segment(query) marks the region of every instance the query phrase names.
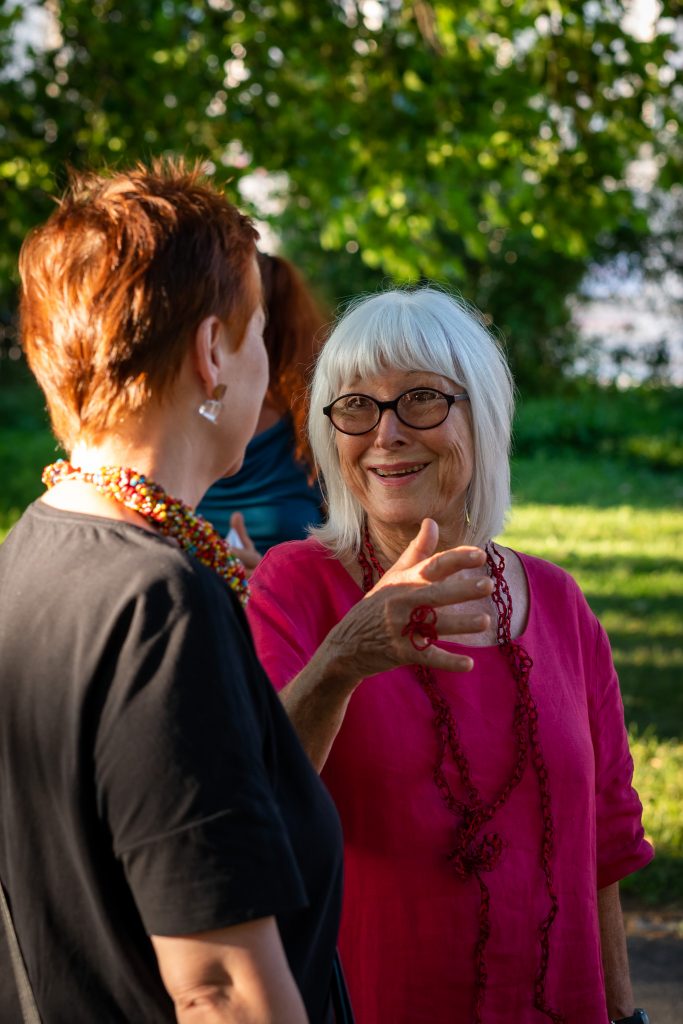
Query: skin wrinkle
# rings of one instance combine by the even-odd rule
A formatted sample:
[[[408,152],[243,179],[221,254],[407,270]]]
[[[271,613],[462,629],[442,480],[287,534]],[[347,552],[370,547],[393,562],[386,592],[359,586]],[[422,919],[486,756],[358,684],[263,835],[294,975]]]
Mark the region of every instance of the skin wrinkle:
[[[444,551],[464,543],[465,505],[474,465],[474,447],[469,402],[454,403],[442,425],[426,430],[412,429],[401,422],[392,410],[385,411],[378,426],[368,434],[353,436],[337,432],[336,440],[342,473],[348,487],[367,512],[369,529],[381,561],[386,565],[393,564],[417,533],[424,518],[433,518],[440,528],[437,549]],[[440,607],[438,613],[442,638],[476,646],[495,643],[495,608],[487,595],[468,603],[467,612],[472,618],[449,631],[455,616],[462,616],[462,608],[455,604]],[[462,386],[446,377],[426,371],[387,370],[380,375],[353,379],[347,391],[357,390],[381,400],[392,399],[409,388],[424,386],[455,394],[462,390]],[[369,466],[393,462],[427,462],[431,463],[403,496],[403,487],[399,494],[372,481]],[[526,602],[520,602],[516,608],[514,628],[520,632],[526,617]],[[343,561],[348,572],[360,583],[362,577],[354,557]],[[478,578],[486,575],[485,568],[459,569],[463,578]],[[480,629],[481,616],[487,616],[484,629]]]
[[[434,518],[440,525],[439,550],[462,544],[466,495],[472,476],[474,456],[470,413],[466,402],[454,404],[442,425],[426,430],[418,430],[401,423],[392,410],[385,411],[379,425],[370,433],[354,437],[337,432],[335,439],[342,473],[349,488],[367,512],[371,533],[390,562],[395,560],[414,537],[424,517]],[[352,382],[343,391],[358,390],[380,400],[390,400],[409,388],[424,386],[452,393],[462,390],[462,386],[439,375],[423,371],[394,371]],[[390,462],[429,462],[415,483],[394,491],[372,480],[370,466]]]

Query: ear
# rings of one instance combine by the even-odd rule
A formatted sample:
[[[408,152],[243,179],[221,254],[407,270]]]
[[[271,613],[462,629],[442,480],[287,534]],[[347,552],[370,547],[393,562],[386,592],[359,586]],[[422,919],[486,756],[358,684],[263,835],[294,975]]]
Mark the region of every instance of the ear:
[[[207,395],[212,396],[218,384],[224,383],[223,378],[225,374],[224,366],[225,352],[224,328],[218,317],[210,316],[201,321],[195,332],[193,351],[193,360],[196,371],[201,380]]]

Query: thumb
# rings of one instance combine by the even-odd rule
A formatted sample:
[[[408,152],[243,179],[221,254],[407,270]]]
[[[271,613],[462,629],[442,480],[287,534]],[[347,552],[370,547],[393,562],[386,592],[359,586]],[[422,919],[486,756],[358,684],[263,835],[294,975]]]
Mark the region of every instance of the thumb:
[[[434,554],[438,544],[439,531],[437,523],[433,519],[425,518],[422,522],[419,530],[414,539],[410,542],[394,565],[394,569],[405,569],[410,568]]]
[[[242,543],[242,547],[248,547],[252,545],[252,543],[246,528],[243,515],[241,512],[234,512],[230,517],[230,528],[236,532]]]

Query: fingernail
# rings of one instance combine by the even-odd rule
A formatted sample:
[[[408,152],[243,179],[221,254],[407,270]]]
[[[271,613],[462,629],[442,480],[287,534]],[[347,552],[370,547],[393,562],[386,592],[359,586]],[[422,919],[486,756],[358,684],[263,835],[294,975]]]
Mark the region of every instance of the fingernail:
[[[476,582],[476,588],[480,590],[488,589],[491,581],[487,578],[483,578]]]
[[[480,556],[480,552],[479,552],[475,550],[469,552],[469,560],[473,562],[478,560]]]
[[[468,671],[472,669],[474,664],[473,659],[469,658],[470,657],[465,657],[464,660],[465,664],[464,665],[464,671]]]

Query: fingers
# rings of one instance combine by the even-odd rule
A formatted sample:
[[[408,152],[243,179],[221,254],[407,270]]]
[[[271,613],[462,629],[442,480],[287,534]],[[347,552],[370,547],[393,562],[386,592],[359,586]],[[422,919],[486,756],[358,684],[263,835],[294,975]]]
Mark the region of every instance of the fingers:
[[[480,567],[486,563],[486,554],[481,548],[469,546],[462,546],[455,548],[449,549],[432,556],[422,570],[422,578],[432,581],[437,581],[463,569]]]
[[[230,528],[235,531],[241,543],[241,547],[253,547],[253,544],[246,528],[243,515],[241,512],[233,512],[230,518]]]
[[[444,639],[457,641],[459,637],[482,632],[490,625],[490,617],[484,613],[474,614],[444,613],[436,614],[434,609],[429,609],[431,616],[422,616],[416,621],[411,620],[407,626],[402,629],[401,636],[407,635],[414,650],[421,655],[439,641]],[[409,661],[423,661],[420,656],[417,660],[414,655],[409,655]],[[451,654],[455,652],[444,652]]]
[[[478,633],[487,629],[490,624],[490,615],[483,613],[471,613],[452,612],[439,610],[435,624],[439,638],[456,637],[460,635]]]
[[[460,546],[434,554],[439,538],[438,526],[434,520],[426,517],[422,522],[418,533],[391,568],[387,572],[378,586],[396,583],[398,577],[412,569],[417,570],[422,581],[437,581],[445,580],[464,569],[478,568],[486,564],[486,554],[481,548],[470,546]],[[425,597],[433,603],[443,604],[460,600],[471,600],[491,593],[492,588],[485,584],[471,592],[471,588],[465,588],[467,595],[458,596],[461,588],[448,586],[434,592],[433,599],[425,593]]]
[[[446,605],[458,604],[479,599],[489,596],[493,592],[494,586],[493,582],[488,576],[470,577],[455,573],[435,583],[423,586],[419,592],[419,603],[429,604],[437,608]]]
[[[253,543],[244,523],[244,518],[241,512],[234,512],[230,518],[230,531],[227,538],[228,542],[244,566],[247,579],[259,563],[262,557]]]
[[[446,651],[437,647],[429,647],[420,661],[431,669],[436,670],[437,669],[454,672],[465,673],[471,671],[474,665],[473,658],[469,656]]]
[[[434,520],[427,518],[422,521],[419,532],[403,552],[392,568],[392,571],[408,569],[430,557],[436,549],[438,542],[438,526]]]
[[[262,559],[261,555],[253,546],[251,549],[243,548],[237,549],[236,554],[243,565],[248,579]]]
[[[462,570],[480,568],[486,564],[486,554],[480,547],[462,546],[433,554],[438,540],[438,528],[432,519],[424,519],[417,535],[391,569],[387,572],[378,586],[400,583],[426,583],[430,581],[445,585],[427,590],[422,597],[432,604],[445,604],[465,600],[471,600],[490,594],[493,588],[488,581],[477,586],[478,580],[476,576],[459,575]]]
[[[440,637],[455,637],[484,631],[490,625],[490,617],[486,614],[478,614],[474,615],[441,613],[437,618],[437,629]],[[421,652],[418,662],[432,669],[439,669],[458,672],[468,672],[472,669],[474,661],[472,656],[443,649],[435,645],[430,645]]]
[[[333,631],[337,654],[344,662],[350,678],[359,679],[402,665],[424,665],[449,671],[466,672],[472,668],[472,658],[460,653],[444,650],[437,645],[441,638],[455,639],[484,631],[490,624],[490,617],[484,613],[449,608],[443,609],[434,606],[434,602],[426,600],[426,593],[444,583],[405,588],[400,586],[376,589],[350,610]],[[476,587],[477,579],[465,581],[467,587]],[[418,614],[421,605],[427,605],[426,614]],[[424,644],[425,638],[433,638],[432,644]],[[481,590],[475,590],[476,596],[480,596]]]
[[[230,520],[230,526],[232,530],[234,530],[243,546],[247,546],[252,544],[244,520],[244,516],[240,511],[232,513]]]

